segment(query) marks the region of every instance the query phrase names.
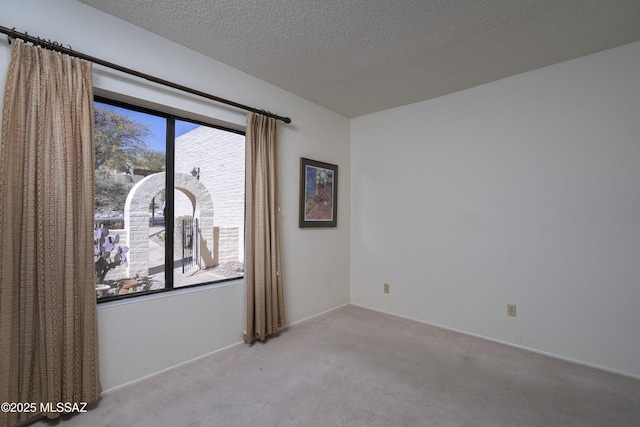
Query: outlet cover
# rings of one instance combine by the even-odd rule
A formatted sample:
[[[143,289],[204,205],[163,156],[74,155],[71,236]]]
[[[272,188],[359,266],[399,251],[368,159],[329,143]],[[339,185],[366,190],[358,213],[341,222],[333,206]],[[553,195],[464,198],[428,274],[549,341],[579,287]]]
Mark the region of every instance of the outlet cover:
[[[512,317],[516,317],[516,305],[514,304],[507,304],[507,315]]]
[[[384,283],[384,293],[385,293],[389,294],[390,292],[390,287],[388,283]]]

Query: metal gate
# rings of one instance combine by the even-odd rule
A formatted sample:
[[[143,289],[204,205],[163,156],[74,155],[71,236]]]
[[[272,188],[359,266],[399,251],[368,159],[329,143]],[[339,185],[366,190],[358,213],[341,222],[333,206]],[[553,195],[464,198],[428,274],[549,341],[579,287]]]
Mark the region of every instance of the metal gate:
[[[198,226],[198,219],[182,219],[182,271],[183,273],[197,265],[199,258],[199,249]]]

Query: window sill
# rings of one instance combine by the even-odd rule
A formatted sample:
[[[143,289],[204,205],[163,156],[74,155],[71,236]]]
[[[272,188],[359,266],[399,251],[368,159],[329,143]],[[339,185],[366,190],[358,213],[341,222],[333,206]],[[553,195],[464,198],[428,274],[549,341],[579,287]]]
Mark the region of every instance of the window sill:
[[[241,277],[240,279],[230,280],[221,282],[189,287],[181,288],[159,292],[127,298],[101,302],[97,305],[97,309],[99,310],[116,306],[145,302],[156,299],[172,297],[178,295],[209,290],[222,287],[239,285],[240,284],[245,285],[245,279]]]

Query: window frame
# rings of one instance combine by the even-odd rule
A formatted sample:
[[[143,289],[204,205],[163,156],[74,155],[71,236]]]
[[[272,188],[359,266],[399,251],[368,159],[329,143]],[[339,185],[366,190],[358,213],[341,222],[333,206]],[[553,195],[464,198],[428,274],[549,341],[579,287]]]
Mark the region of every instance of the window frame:
[[[99,95],[94,95],[94,106],[97,102],[166,119],[166,135],[165,144],[166,150],[165,179],[165,196],[167,213],[165,217],[165,285],[163,289],[150,290],[110,296],[96,297],[97,304],[125,300],[147,296],[155,296],[166,293],[191,289],[211,285],[222,285],[234,281],[244,280],[245,275],[229,278],[175,287],[174,286],[173,268],[168,268],[167,265],[173,265],[174,229],[174,194],[175,188],[174,184],[175,176],[175,137],[176,121],[183,121],[224,131],[237,134],[246,137],[246,132],[217,124],[170,113]],[[246,221],[246,212],[242,221]],[[244,232],[241,238],[245,238]]]

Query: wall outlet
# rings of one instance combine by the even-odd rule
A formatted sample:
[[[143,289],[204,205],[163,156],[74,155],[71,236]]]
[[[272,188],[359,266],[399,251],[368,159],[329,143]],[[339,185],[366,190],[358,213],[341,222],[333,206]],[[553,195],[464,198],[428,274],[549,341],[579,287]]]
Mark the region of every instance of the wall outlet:
[[[514,304],[507,304],[507,315],[512,317],[516,317],[516,305]]]
[[[384,283],[384,293],[385,293],[389,294],[390,292],[390,287],[388,283]]]

